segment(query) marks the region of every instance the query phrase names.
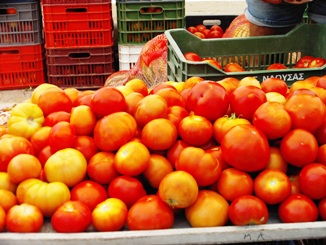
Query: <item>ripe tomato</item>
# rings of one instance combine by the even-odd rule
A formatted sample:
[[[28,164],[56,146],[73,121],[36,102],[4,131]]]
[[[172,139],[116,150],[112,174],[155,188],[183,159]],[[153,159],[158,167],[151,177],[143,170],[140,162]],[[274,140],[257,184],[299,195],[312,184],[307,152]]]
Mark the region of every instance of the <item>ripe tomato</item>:
[[[268,163],[270,154],[270,149],[268,141],[265,135],[258,129],[252,125],[246,124],[238,125],[231,128],[225,135],[221,143],[221,148],[224,160],[230,165],[240,170],[248,172],[253,172],[261,170],[265,168]],[[242,142],[246,142],[245,144]]]
[[[246,70],[240,65],[238,63],[230,62],[231,63],[226,64],[224,68],[224,71],[227,72],[242,72]]]
[[[38,155],[38,159],[39,159],[42,166],[43,168],[45,164],[48,159],[53,153],[53,151],[52,151],[50,146],[48,145],[46,146],[40,151]]]
[[[40,209],[37,207],[33,205],[26,203],[21,203],[23,204],[12,206],[14,207],[10,208],[6,215],[6,227],[9,232],[18,232],[23,233],[36,232],[40,232],[41,229],[43,225],[44,220],[43,215]]]
[[[298,94],[290,97],[284,105],[285,110],[288,112],[292,120],[292,128],[299,128],[307,130],[313,132],[319,128],[324,122],[326,114],[326,109],[325,105],[321,99],[317,96],[310,95],[306,94]]]
[[[199,115],[204,117],[213,122],[218,118],[225,115],[229,107],[229,96],[227,92],[222,85],[213,81],[206,80],[198,83],[194,85],[192,89],[191,89],[187,98],[187,108],[191,111],[193,111],[195,115]]]
[[[66,87],[68,88],[64,88],[64,91],[68,96],[71,100],[73,105],[73,107],[77,106],[77,100],[78,96],[81,91],[80,92],[77,88],[71,87]]]
[[[1,206],[0,204],[0,231],[1,233],[4,229],[6,224],[6,213],[5,211]]]
[[[222,171],[223,170],[226,169],[230,167],[230,165],[224,161],[222,154],[221,148],[220,145],[216,146],[218,145],[215,145],[211,146],[204,150],[208,153],[212,154],[217,160],[221,166]]]
[[[252,121],[254,126],[261,130],[269,140],[273,140],[281,138],[287,133],[291,130],[292,120],[289,114],[285,109],[283,105],[277,102],[265,102],[259,106],[253,115]]]
[[[194,177],[190,174],[184,171],[180,170],[176,170],[166,175],[161,181],[158,190],[158,196],[166,203],[173,208],[185,208],[189,206],[194,203],[197,198],[199,189],[196,181]]]
[[[320,87],[326,89],[326,75],[322,75],[324,76],[319,77],[316,83],[316,87]]]
[[[88,205],[81,201],[75,200],[70,200],[58,207],[51,217],[51,223],[52,227],[56,232],[67,233],[84,232],[90,226],[91,222],[91,211],[88,206]]]
[[[100,203],[108,198],[108,195],[106,189],[100,184],[91,180],[86,180],[81,182],[74,186],[71,190],[71,199],[69,200],[76,201],[80,201],[86,204],[90,210],[91,212],[96,206],[96,205]]]
[[[244,118],[250,121],[251,121],[254,114],[258,107],[267,101],[266,95],[264,91],[256,86],[249,85],[247,86],[241,86],[236,88],[230,96],[230,106],[231,112],[235,112],[236,116]]]
[[[75,127],[76,135],[92,135],[97,121],[97,119],[96,115],[90,107],[85,105],[80,105],[73,108],[71,113],[70,122],[71,125]]]
[[[1,186],[0,189],[0,197],[1,195],[0,204],[0,208],[2,208],[4,212],[7,212],[10,208],[18,203],[17,199],[14,193],[6,189],[1,189]],[[0,225],[2,222],[0,221]],[[1,227],[0,229],[0,233],[1,231]],[[1,217],[0,218],[0,220],[1,220]],[[1,209],[0,212],[1,213]]]
[[[118,176],[112,180],[109,184],[108,189],[108,193],[109,197],[113,198],[117,198],[124,202],[129,209],[138,199],[139,199],[147,194],[141,181],[134,177],[126,176],[121,175],[123,176]]]
[[[313,56],[304,56],[300,58],[296,63],[294,67],[297,68],[308,68],[309,66],[309,65],[314,58]]]
[[[178,156],[182,150],[190,145],[183,140],[176,140],[174,144],[168,149],[166,154],[167,158],[172,165],[174,169],[175,167],[175,163],[177,159]]]
[[[319,201],[318,205],[319,215],[321,219],[321,220],[326,221],[326,198],[323,198],[323,199]]]
[[[11,159],[8,165],[7,172],[9,176],[10,181],[16,184],[18,184],[26,179],[31,178],[38,178],[40,175],[42,168],[42,166],[38,158],[33,155],[23,153],[16,156]]]
[[[183,107],[179,106],[172,106],[167,108],[167,114],[166,119],[170,120],[175,126],[177,129],[179,125],[179,124],[183,118],[184,118],[189,115],[188,111]]]
[[[269,213],[268,209],[266,205],[262,200],[255,196],[251,195],[244,195],[240,196],[232,201],[229,208],[229,218],[232,224],[237,226],[254,225],[266,224],[269,218]]]
[[[184,56],[186,60],[191,61],[202,61],[202,59],[197,53],[191,52],[187,52],[183,54],[185,55]],[[203,33],[202,35],[204,36]],[[195,36],[195,33],[194,34]]]
[[[300,170],[299,177],[299,186],[301,193],[314,200],[318,200],[322,199],[326,197],[326,166],[320,163],[311,163],[306,165]]]
[[[143,128],[148,122],[154,119],[161,118],[165,118],[167,114],[168,105],[164,98],[160,96],[155,94],[152,94],[147,96],[140,100],[136,106],[134,111],[134,115],[133,115],[136,121],[139,128]]]
[[[201,39],[205,39],[206,37],[203,30],[203,32],[202,32],[198,31],[192,34],[194,35]]]
[[[96,90],[94,94],[92,95],[90,107],[98,117],[103,117],[107,115],[111,114],[115,112],[120,112],[125,111],[127,106],[124,95],[117,89],[113,87],[103,87],[97,90]]]
[[[149,93],[150,95],[155,94],[160,90],[163,89],[167,88],[172,89],[172,90],[177,91],[177,90],[173,85],[168,83],[169,82],[164,82],[156,85],[152,88],[151,89]]]
[[[184,81],[184,85],[183,90],[191,88],[196,84],[200,82],[204,81],[204,78],[195,76],[191,77],[190,77]]]
[[[85,91],[81,91],[78,95],[76,101],[76,105],[74,106],[82,105],[86,105],[90,107],[91,105],[91,103],[92,97],[95,92],[94,90],[83,90]]]
[[[43,125],[43,127],[46,126],[52,127],[57,123],[61,121],[65,121],[69,123],[71,114],[68,112],[62,111],[58,111],[56,112],[50,113],[50,114],[46,116]]]
[[[19,103],[12,109],[7,123],[8,133],[14,135],[23,137],[28,139],[40,128],[41,128],[44,121],[44,115],[42,109],[38,105],[31,103],[26,102],[24,103]]]
[[[325,59],[320,57],[317,57],[315,58],[309,63],[308,68],[312,68],[321,67],[325,65],[326,64],[326,60]]]
[[[11,136],[9,137],[4,137],[0,138],[0,172],[6,172],[10,160],[15,156],[22,153],[30,154],[34,155],[34,150],[33,146],[30,141],[23,137],[17,136]]]
[[[316,162],[321,163],[325,165],[326,165],[326,144],[323,144],[319,146],[318,153],[317,157]]]
[[[223,32],[216,30],[210,30],[207,35],[206,37],[209,38],[222,38],[223,36]]]
[[[275,78],[268,78],[263,81],[262,80],[261,86],[262,90],[266,93],[271,92],[276,92],[284,96],[286,96],[288,91],[288,87],[286,83],[283,79],[273,77]]]
[[[100,150],[109,152],[118,150],[121,146],[128,142],[135,134],[137,128],[137,124],[134,117],[129,114],[125,112],[117,112],[112,114],[111,114],[98,120],[94,129],[94,139],[95,143]]]
[[[204,58],[201,60],[205,61],[213,66],[218,69],[222,70],[222,66],[219,62],[212,58]]]
[[[309,198],[306,196],[302,194],[292,194],[279,205],[278,210],[278,215],[282,222],[285,223],[309,222],[312,222],[317,221],[318,217],[318,208],[314,202]]]
[[[175,126],[170,120],[163,118],[158,118],[153,120],[152,120],[145,125],[142,130],[141,135],[141,140],[144,145],[151,150],[166,150],[172,146],[176,140],[178,136],[178,132],[176,127]]]
[[[171,208],[156,195],[146,195],[138,200],[133,206],[129,209],[127,217],[127,227],[131,230],[147,230],[164,229],[168,229],[173,227],[174,221],[174,213]]]
[[[174,88],[161,88],[163,89],[159,89],[155,94],[160,96],[164,98],[167,103],[168,108],[169,107],[174,106],[180,106],[184,108],[185,108],[186,101],[184,97]]]
[[[270,149],[270,156],[269,161],[265,168],[266,169],[276,169],[281,171],[285,173],[287,173],[288,168],[288,164],[284,159],[282,155],[279,147],[271,146]]]
[[[93,138],[89,136],[76,136],[74,141],[72,145],[72,149],[73,148],[80,151],[84,156],[87,162],[91,159],[93,155],[97,153],[99,150],[96,145]]]
[[[199,24],[195,26],[198,31],[201,32],[206,29],[207,29],[205,25],[201,24]]]
[[[147,96],[148,94],[148,89],[147,85],[143,80],[135,78],[127,81],[124,86],[131,88],[134,92],[137,92],[143,95],[143,96]]]
[[[176,160],[175,166],[176,170],[181,170],[185,171],[193,176],[199,187],[208,186],[216,182],[220,176],[222,170],[221,166],[215,157],[211,154],[206,152],[201,148],[190,146],[183,149],[180,153]]]
[[[287,69],[287,65],[286,67],[283,63],[274,63],[270,65],[265,69],[268,70],[274,70]]]
[[[65,184],[69,187],[72,187],[80,182],[85,178],[87,169],[87,163],[86,159],[83,154],[79,151],[75,149],[71,148],[65,148],[54,153],[49,157],[44,166],[44,170],[46,178],[49,182],[61,182]]]
[[[244,195],[252,195],[254,190],[253,185],[253,180],[251,176],[247,173],[243,171],[233,168],[227,168],[222,171],[220,176],[217,182],[216,187],[218,193],[222,195],[226,200],[231,202],[238,197]]]
[[[31,102],[35,104],[39,103],[38,102],[39,96],[46,90],[50,88],[51,89],[55,89],[59,90],[61,89],[57,86],[53,84],[48,83],[44,83],[39,85],[33,90],[31,97]]]
[[[205,144],[210,141],[213,135],[213,126],[211,122],[206,118],[202,116],[198,115],[190,115],[184,118],[183,118],[179,124],[178,129],[179,135],[183,141],[190,145],[196,146],[200,146]]]
[[[127,206],[124,203],[124,202],[119,199],[115,198],[109,198],[104,201],[98,204],[92,213],[92,223],[94,227],[97,231],[105,232],[106,231],[117,231],[121,230],[125,223],[127,218],[128,210]]]
[[[87,167],[87,174],[90,179],[100,184],[104,185],[110,183],[113,179],[119,175],[118,171],[115,169],[114,164],[114,159],[115,155],[114,153],[106,152],[99,152],[95,154],[94,154],[92,158],[89,161]]]
[[[158,154],[151,154],[150,156],[149,165],[145,171],[143,173],[144,179],[148,182],[150,186],[156,189],[158,188],[161,181],[167,174],[173,171],[173,167],[172,165],[166,157]]]
[[[228,219],[228,215],[229,203],[225,200],[223,196],[213,191],[209,190],[200,190],[197,198],[195,202],[190,206],[185,209],[185,213],[187,221],[189,222],[192,227],[212,227],[223,226],[227,223]]]
[[[318,144],[316,139],[313,134],[308,131],[301,129],[293,129],[286,134],[282,139],[280,145],[281,153],[285,161],[294,166],[298,167],[302,167],[306,165],[315,161],[318,155]]]
[[[213,125],[214,131],[214,138],[219,144],[221,143],[224,136],[230,128],[234,127],[235,125],[244,124],[251,124],[249,120],[240,117],[236,117],[236,116],[233,112],[230,117],[226,115],[217,119],[214,123]]]
[[[48,143],[51,148],[52,152],[57,152],[59,150],[67,148],[72,147],[73,143],[75,139],[76,133],[75,129],[70,123],[65,121],[62,121],[57,123],[57,124],[53,126],[49,133]]]
[[[44,126],[39,129],[31,136],[30,141],[33,146],[35,155],[37,156],[43,148],[47,146],[48,144],[48,140],[50,132],[52,128],[48,126]]]
[[[126,112],[132,115],[134,114],[134,111],[136,106],[139,101],[145,97],[141,94],[137,92],[134,92],[126,96],[125,97],[126,103],[127,105]]]
[[[257,175],[254,181],[254,194],[267,204],[274,205],[279,203],[286,199],[291,193],[291,183],[289,177],[283,172],[279,170],[275,169],[265,169]]]
[[[114,166],[119,173],[124,175],[131,176],[135,176],[139,175],[145,171],[149,165],[150,153],[147,147],[143,143],[136,141],[130,141],[119,148],[115,155]]]
[[[212,31],[220,31],[221,33],[225,33],[224,32],[223,28],[219,25],[213,25],[209,28],[211,32]]]
[[[194,26],[190,26],[187,28],[187,32],[188,31],[192,33],[194,33],[198,31],[196,27]]]

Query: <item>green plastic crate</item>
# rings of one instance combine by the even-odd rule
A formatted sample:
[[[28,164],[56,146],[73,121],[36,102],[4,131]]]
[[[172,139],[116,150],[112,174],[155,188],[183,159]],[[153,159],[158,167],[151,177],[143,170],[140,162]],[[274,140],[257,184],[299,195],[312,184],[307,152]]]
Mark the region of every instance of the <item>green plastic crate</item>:
[[[178,28],[185,28],[185,0],[178,1],[166,0],[137,1],[121,0],[116,1],[117,18],[118,40],[119,44],[142,44],[147,42],[159,34],[163,34],[166,30]],[[158,12],[148,12],[150,9],[156,9]]]
[[[303,56],[308,55],[326,58],[326,25],[318,24],[302,24],[285,35],[254,37],[208,39],[204,40],[196,37],[184,29],[167,30],[165,33],[168,41],[168,66],[167,64],[168,80],[180,82],[194,76],[204,77],[204,79],[217,81],[227,77],[234,77],[240,79],[249,76],[255,77],[261,82],[270,77],[278,77],[284,79],[289,85],[298,80],[303,80],[312,76],[321,76],[326,74],[326,65],[319,68],[293,68],[296,62]],[[227,73],[221,70],[216,68],[205,62],[192,62],[185,59],[183,54],[190,51],[194,52],[203,57],[213,57],[221,63],[223,68],[228,62],[236,62],[241,64],[246,71],[244,72],[231,72]],[[265,70],[271,63],[282,63],[290,68],[279,70]]]

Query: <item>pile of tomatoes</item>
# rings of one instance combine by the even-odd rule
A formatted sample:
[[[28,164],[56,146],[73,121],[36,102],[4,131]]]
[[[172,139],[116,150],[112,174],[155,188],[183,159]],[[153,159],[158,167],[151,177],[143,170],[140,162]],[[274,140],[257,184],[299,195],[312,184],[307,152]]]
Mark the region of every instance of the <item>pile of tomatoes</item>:
[[[326,221],[326,75],[295,82],[289,88],[284,80],[274,77],[261,82],[250,76],[240,80],[231,77],[216,81],[208,81],[198,77],[192,77],[181,83],[169,81],[149,89],[142,80],[134,79],[119,87],[104,87],[94,90],[63,89],[51,84],[43,84],[35,88],[30,100],[16,105],[12,110],[6,126],[0,129],[0,230],[12,232],[39,232],[47,219],[56,232],[139,230],[168,229],[173,227],[176,218],[183,215],[192,227],[265,224],[270,218],[270,208],[277,208],[280,223]]]
[[[218,25],[213,25],[209,27],[206,26],[202,24],[199,24],[195,26],[191,26],[187,27],[187,31],[188,31],[193,34],[202,39],[223,38],[224,31],[222,27]]]

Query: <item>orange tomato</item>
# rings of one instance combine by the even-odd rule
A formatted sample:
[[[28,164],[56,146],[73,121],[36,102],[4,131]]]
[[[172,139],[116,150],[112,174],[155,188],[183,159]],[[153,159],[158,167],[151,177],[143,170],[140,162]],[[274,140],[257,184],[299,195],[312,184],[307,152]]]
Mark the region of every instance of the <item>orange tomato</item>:
[[[128,87],[132,88],[133,91],[142,94],[143,96],[147,96],[148,94],[148,88],[146,84],[143,80],[139,79],[132,79],[127,82],[126,82],[125,86]]]
[[[76,135],[92,135],[94,129],[97,121],[96,115],[89,106],[83,105],[79,105],[72,109],[70,120],[70,124],[73,125],[76,131]]]
[[[1,195],[0,203],[0,207],[6,212],[13,206],[17,204],[17,199],[14,193],[8,190],[4,189],[0,189],[0,197]],[[1,228],[0,230],[1,232]]]
[[[82,136],[76,136],[72,145],[72,149],[73,148],[80,151],[84,156],[87,162],[91,159],[93,155],[97,153],[99,150],[96,145],[93,138],[89,136],[85,136],[81,135]]]
[[[30,141],[33,146],[36,157],[39,154],[42,149],[48,145],[48,139],[52,128],[48,126],[44,126],[39,129],[31,136]]]
[[[6,213],[2,207],[0,205],[0,231],[1,233],[4,229],[6,225]]]

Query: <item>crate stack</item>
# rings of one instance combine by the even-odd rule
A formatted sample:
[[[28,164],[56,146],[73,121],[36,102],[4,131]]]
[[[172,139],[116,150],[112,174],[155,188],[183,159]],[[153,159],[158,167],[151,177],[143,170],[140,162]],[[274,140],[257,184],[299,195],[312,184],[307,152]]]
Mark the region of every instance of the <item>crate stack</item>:
[[[40,5],[38,1],[28,0],[2,0],[0,3],[0,90],[25,88],[30,87],[35,87],[43,83],[45,79],[44,54],[42,35],[42,29]]]
[[[106,78],[114,72],[114,51],[113,24],[111,4],[111,0],[42,0],[41,4],[43,19],[43,27],[45,42],[45,50],[47,73],[47,81],[62,88],[71,87],[88,89],[101,87],[104,85]]]
[[[117,21],[118,37],[118,46],[119,70],[129,70],[134,66],[138,59],[140,53],[144,44],[156,36],[165,32],[165,30],[179,28],[185,28],[185,0],[125,0],[116,0]]]

